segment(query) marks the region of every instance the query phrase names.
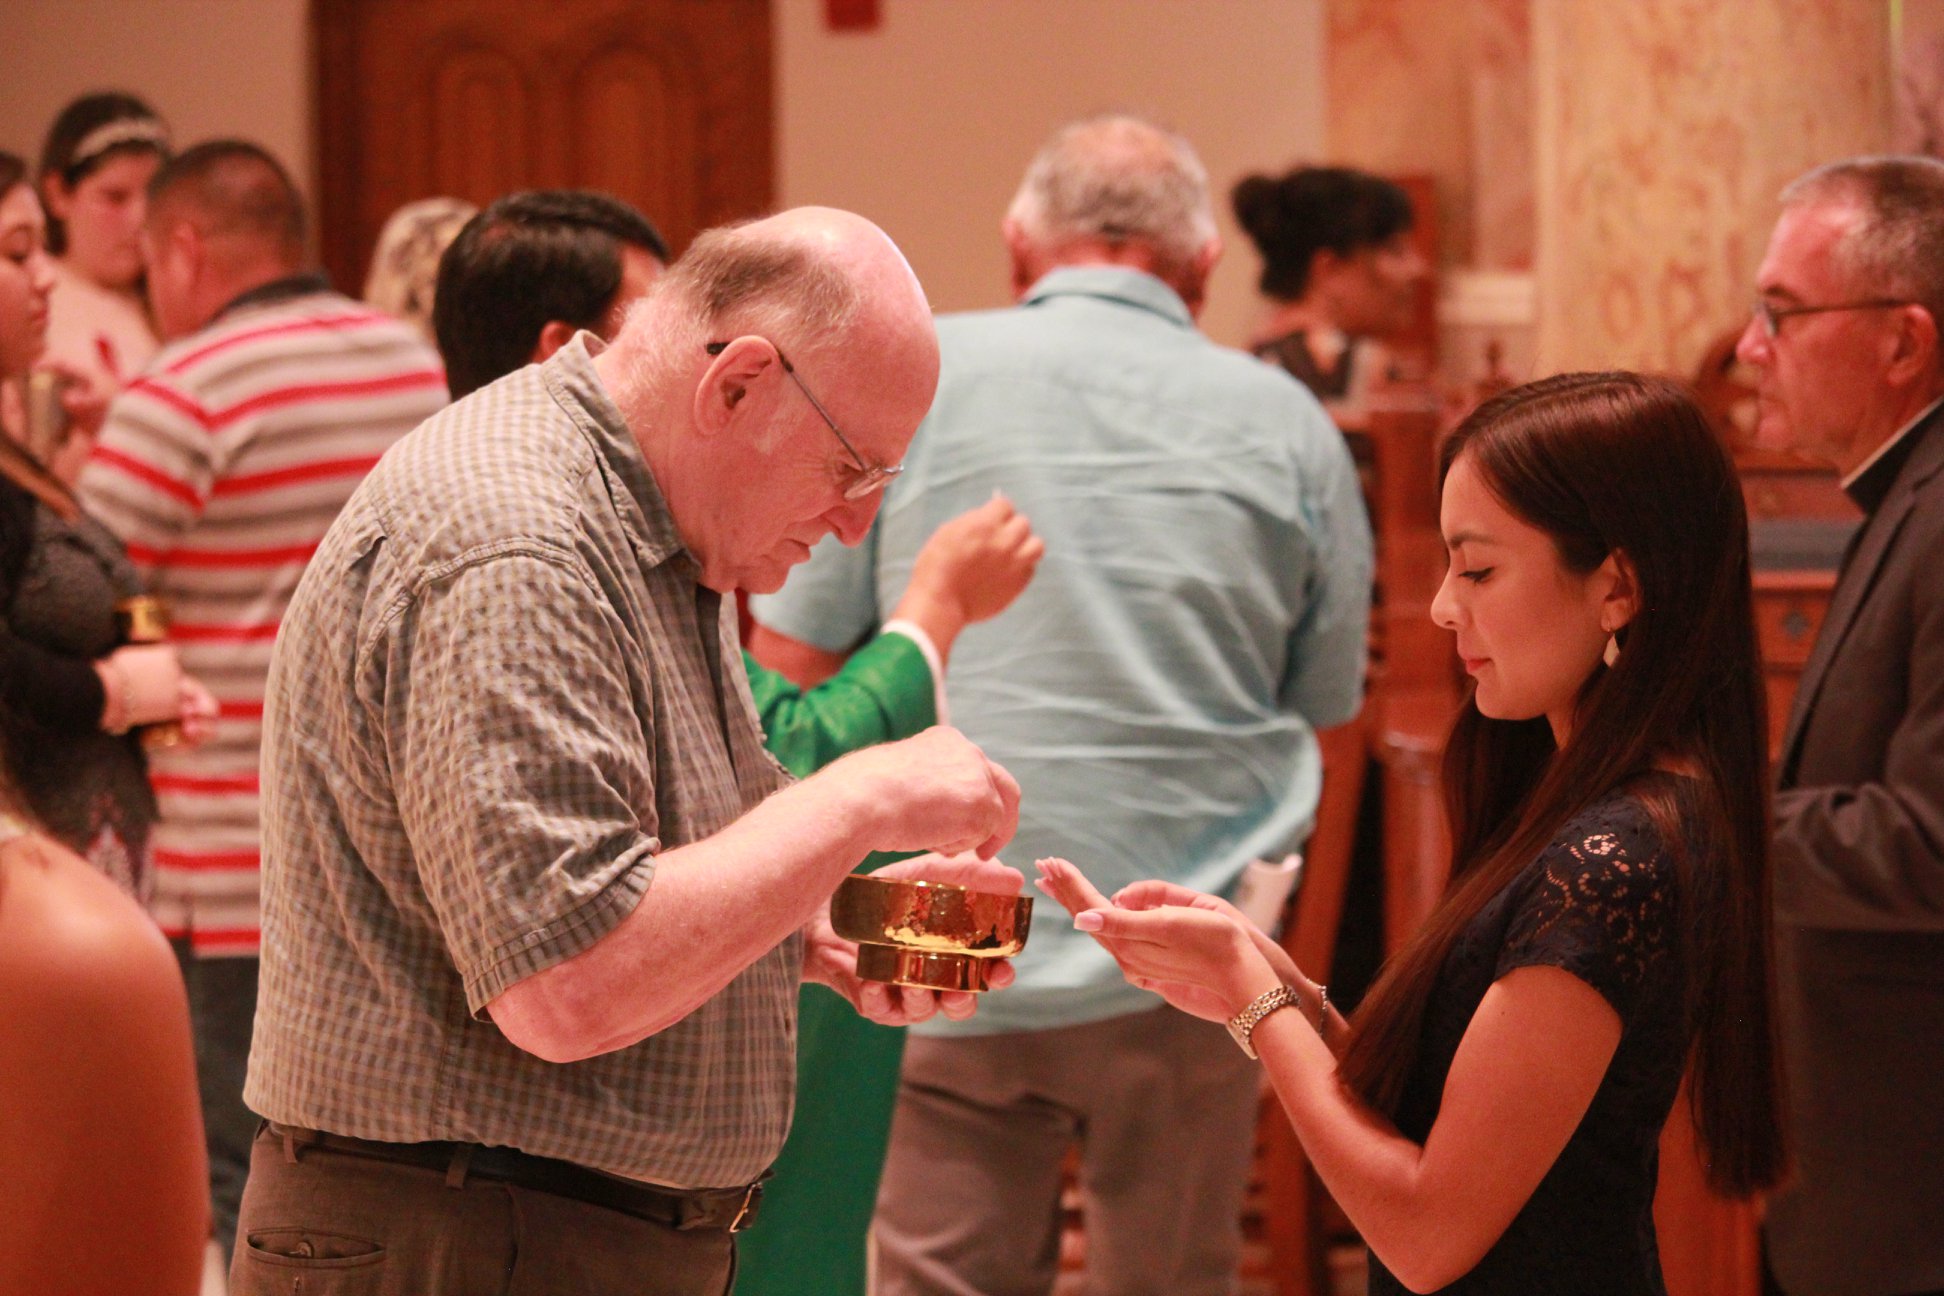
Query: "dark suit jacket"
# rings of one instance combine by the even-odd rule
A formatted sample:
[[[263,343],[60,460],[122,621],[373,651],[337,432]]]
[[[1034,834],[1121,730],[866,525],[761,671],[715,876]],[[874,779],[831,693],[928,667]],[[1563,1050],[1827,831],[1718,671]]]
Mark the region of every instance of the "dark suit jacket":
[[[1772,1266],[1790,1296],[1874,1296],[1944,1289],[1944,410],[1908,433],[1915,439],[1887,494],[1865,522],[1837,584],[1827,618],[1800,683],[1778,768],[1774,865],[1780,1021],[1798,1169],[1796,1182],[1772,1203],[1767,1228]]]

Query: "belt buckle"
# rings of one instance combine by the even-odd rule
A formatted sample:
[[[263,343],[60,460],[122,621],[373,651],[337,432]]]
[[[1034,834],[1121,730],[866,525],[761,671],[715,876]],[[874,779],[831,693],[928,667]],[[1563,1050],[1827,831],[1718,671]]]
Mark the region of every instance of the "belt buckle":
[[[749,1185],[744,1191],[743,1198],[735,1215],[728,1226],[728,1233],[733,1234],[741,1232],[748,1225],[762,1194],[762,1182],[758,1181]]]

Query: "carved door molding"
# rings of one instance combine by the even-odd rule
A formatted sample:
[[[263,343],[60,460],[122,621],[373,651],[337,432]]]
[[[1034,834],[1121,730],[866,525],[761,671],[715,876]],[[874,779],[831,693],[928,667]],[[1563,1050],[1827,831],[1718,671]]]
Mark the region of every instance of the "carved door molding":
[[[773,185],[772,40],[769,0],[315,0],[313,12],[320,251],[337,285],[355,292],[385,217],[405,202],[442,194],[481,204],[512,190],[534,187],[591,187],[612,192],[643,209],[678,252],[701,228],[768,210]]]

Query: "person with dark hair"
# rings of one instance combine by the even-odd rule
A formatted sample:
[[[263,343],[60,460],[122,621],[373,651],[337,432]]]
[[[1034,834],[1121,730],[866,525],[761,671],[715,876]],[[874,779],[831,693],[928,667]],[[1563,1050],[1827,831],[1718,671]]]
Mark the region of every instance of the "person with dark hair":
[[[644,215],[616,197],[590,190],[521,191],[496,200],[465,225],[441,259],[433,310],[433,329],[446,363],[449,387],[454,400],[525,364],[544,361],[583,328],[611,339],[621,326],[620,314],[643,295],[670,258],[666,242]]]
[[[48,330],[49,355],[85,374],[107,395],[144,369],[159,344],[143,296],[144,261],[139,238],[144,222],[147,184],[171,152],[168,128],[144,101],[122,92],[89,93],[69,104],[55,120],[43,145],[38,172],[39,192],[48,212],[48,247],[56,256],[56,279]]]
[[[1416,216],[1403,189],[1375,175],[1343,167],[1298,167],[1280,176],[1252,173],[1231,190],[1232,211],[1264,260],[1258,286],[1272,306],[1251,347],[1256,354],[1288,370],[1327,404],[1355,400],[1360,346],[1365,339],[1393,332],[1408,324],[1428,268],[1409,238]]]
[[[117,624],[117,605],[143,591],[123,548],[82,506],[51,464],[60,448],[37,423],[30,426],[30,375],[41,366],[53,271],[43,243],[42,212],[21,160],[0,152],[0,716],[0,743],[19,769],[18,796],[42,827],[135,897],[145,899],[151,884],[149,839],[156,809],[137,726],[199,718],[214,704],[181,667],[176,648],[168,643],[130,644]],[[101,423],[102,405],[83,384],[62,390],[60,403],[39,408],[90,432]]]
[[[241,1101],[258,977],[259,759],[265,681],[274,637],[309,556],[362,477],[394,441],[444,403],[443,376],[435,354],[407,325],[339,294],[306,265],[304,204],[282,165],[254,143],[221,139],[193,147],[164,165],[151,182],[144,234],[150,254],[148,288],[167,344],[147,371],[117,396],[77,490],[87,507],[120,538],[150,587],[171,609],[184,665],[210,686],[221,708],[210,739],[198,748],[156,751],[150,763],[161,814],[154,836],[156,885],[151,910],[183,960],[195,1021],[218,1239],[230,1248],[255,1120]]]
[[[991,858],[1015,826],[1018,786],[962,736],[941,728],[851,754],[795,784],[764,749],[738,653],[733,591],[774,589],[824,534],[860,541],[936,386],[937,352],[930,310],[908,264],[883,231],[848,213],[813,208],[700,235],[604,346],[589,333],[431,417],[387,453],[325,536],[281,625],[265,705],[264,980],[246,1096],[267,1122],[255,1145],[230,1290],[237,1296],[329,1285],[348,1270],[378,1293],[721,1293],[729,1288],[737,1245],[790,1120],[798,985],[816,980],[886,1024],[975,1011],[973,996],[866,984],[827,917],[830,894],[870,849],[965,852],[887,866],[903,875],[1016,892],[1023,879]]]
[[[1138,883],[1109,900],[1066,860],[1042,861],[1042,883],[1137,983],[1230,1030],[1245,1055],[1260,1059],[1316,1173],[1371,1248],[1371,1292],[1663,1294],[1653,1217],[1659,1138],[1686,1073],[1701,1156],[1716,1190],[1743,1197],[1776,1184],[1786,1168],[1770,977],[1766,727],[1742,492],[1733,465],[1696,406],[1675,384],[1629,374],[1573,374],[1515,389],[1483,404],[1442,444],[1440,470],[1448,574],[1432,606],[1474,682],[1447,745],[1442,780],[1453,845],[1451,882],[1426,924],[1387,966],[1351,1023],[1331,1008],[1327,992],[1225,902],[1167,883]]]
[[[1782,1035],[1800,1174],[1769,1203],[1764,1230],[1772,1273],[1789,1296],[1896,1296],[1944,1291],[1944,1106],[1937,1097],[1944,1066],[1944,577],[1944,342],[1944,163],[1925,157],[1850,158],[1812,171],[1789,186],[1757,277],[1757,301],[1737,354],[1756,374],[1759,442],[1831,465],[1864,518],[1844,557],[1829,607],[1800,680],[1777,758],[1774,847]]]

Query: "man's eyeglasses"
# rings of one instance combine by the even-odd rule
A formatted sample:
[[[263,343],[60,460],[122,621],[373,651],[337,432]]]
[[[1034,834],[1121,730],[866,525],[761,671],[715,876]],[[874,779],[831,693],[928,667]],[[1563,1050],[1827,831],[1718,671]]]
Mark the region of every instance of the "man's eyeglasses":
[[[854,501],[864,498],[884,488],[892,478],[903,471],[903,464],[869,466],[858,453],[819,400],[807,387],[779,348],[775,348],[781,366],[837,439],[857,469],[858,476],[845,487],[842,493],[845,500]],[[720,355],[730,344],[725,341],[707,343],[705,349],[710,356]]]
[[[1902,300],[1876,299],[1857,302],[1824,305],[1776,306],[1765,300],[1758,299],[1752,306],[1752,314],[1759,323],[1766,338],[1773,340],[1778,336],[1782,322],[1793,316],[1823,313],[1895,308],[1913,304]]]

